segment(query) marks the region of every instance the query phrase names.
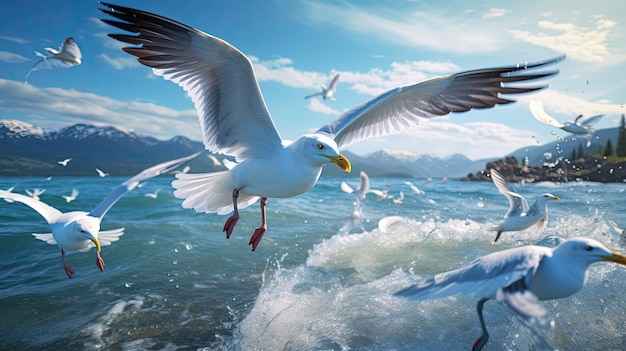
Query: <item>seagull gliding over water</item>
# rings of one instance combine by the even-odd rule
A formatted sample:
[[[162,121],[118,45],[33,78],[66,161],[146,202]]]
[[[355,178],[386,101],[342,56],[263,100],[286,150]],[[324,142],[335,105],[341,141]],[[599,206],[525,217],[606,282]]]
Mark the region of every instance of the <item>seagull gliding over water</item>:
[[[398,133],[418,124],[419,117],[429,118],[477,108],[487,108],[514,101],[499,95],[532,92],[547,86],[508,86],[512,83],[550,77],[559,72],[527,72],[565,59],[560,57],[543,62],[469,71],[431,79],[414,85],[395,88],[349,111],[310,134],[305,134],[293,141],[288,141],[281,138],[267,109],[250,60],[240,51],[223,40],[171,19],[148,12],[100,2],[105,8],[100,11],[118,20],[102,19],[106,23],[137,35],[121,34],[108,34],[114,39],[137,46],[123,48],[126,52],[137,57],[139,62],[153,69],[153,73],[182,86],[194,103],[202,131],[205,148],[210,151],[234,157],[237,163],[226,171],[203,174],[179,174],[173,184],[176,197],[185,199],[181,206],[203,212],[223,215],[233,212],[222,228],[229,238],[239,218],[238,208],[245,208],[260,199],[262,223],[252,234],[249,243],[254,251],[267,230],[265,207],[268,198],[288,198],[307,192],[316,184],[324,166],[332,162],[348,173],[351,169],[350,161],[338,151],[362,139]]]

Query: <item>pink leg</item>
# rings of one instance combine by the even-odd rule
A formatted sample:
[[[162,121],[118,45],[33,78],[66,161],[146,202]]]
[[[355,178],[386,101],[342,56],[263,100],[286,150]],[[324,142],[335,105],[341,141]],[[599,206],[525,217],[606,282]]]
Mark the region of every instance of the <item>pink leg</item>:
[[[102,271],[104,270],[104,262],[100,255],[100,252],[98,251],[96,251],[97,256],[96,263],[99,269]]]
[[[260,227],[256,228],[249,241],[249,245],[252,245],[252,251],[255,251],[260,242],[264,235],[267,229],[266,218],[266,212],[265,207],[267,202],[267,198],[263,197],[260,202],[261,211],[262,219],[262,224]]]
[[[239,190],[234,188],[232,196],[233,206],[233,215],[230,216],[227,220],[224,225],[223,230],[226,234],[227,239],[229,238],[232,233],[233,230],[239,219],[239,215],[237,205],[237,199],[239,194]]]
[[[64,266],[65,271],[69,278],[72,278],[74,271],[66,262],[64,249],[62,249],[62,255]]]

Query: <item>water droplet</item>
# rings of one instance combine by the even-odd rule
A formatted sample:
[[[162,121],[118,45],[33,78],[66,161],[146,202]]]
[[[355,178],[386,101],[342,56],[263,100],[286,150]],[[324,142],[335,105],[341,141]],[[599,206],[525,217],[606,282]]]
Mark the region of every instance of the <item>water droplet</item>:
[[[186,243],[186,245],[185,246],[188,251],[189,251],[193,250],[193,247],[191,243]]]
[[[479,208],[483,208],[485,204],[484,203],[483,201],[479,201],[478,200],[477,205]]]

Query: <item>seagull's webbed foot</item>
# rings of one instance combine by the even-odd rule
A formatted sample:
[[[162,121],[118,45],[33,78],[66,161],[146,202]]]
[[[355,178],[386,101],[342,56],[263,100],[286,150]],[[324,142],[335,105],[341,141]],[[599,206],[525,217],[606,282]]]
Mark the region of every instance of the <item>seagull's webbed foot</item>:
[[[252,251],[255,251],[260,242],[264,235],[267,229],[266,218],[266,214],[265,207],[267,202],[267,198],[263,197],[260,202],[261,211],[262,217],[262,224],[260,227],[256,228],[249,241],[249,245],[252,245]]]
[[[233,213],[226,221],[224,225],[223,230],[226,234],[227,239],[230,237],[239,219],[239,215],[237,205],[237,199],[239,195],[239,190],[234,188],[232,196],[233,204]]]
[[[65,253],[63,249],[62,250],[62,256],[64,265],[64,269],[69,278],[72,278],[74,271],[69,265],[67,265],[65,257]]]
[[[97,256],[96,260],[96,264],[100,270],[100,271],[104,271],[104,267],[105,265],[103,259],[101,258],[100,253],[99,251],[96,251]]]
[[[477,310],[482,331],[483,334],[477,339],[472,347],[472,351],[481,351],[484,346],[485,346],[489,339],[489,335],[486,328],[482,311],[483,311],[483,307],[484,303],[489,300],[486,298],[481,298],[477,304]]]

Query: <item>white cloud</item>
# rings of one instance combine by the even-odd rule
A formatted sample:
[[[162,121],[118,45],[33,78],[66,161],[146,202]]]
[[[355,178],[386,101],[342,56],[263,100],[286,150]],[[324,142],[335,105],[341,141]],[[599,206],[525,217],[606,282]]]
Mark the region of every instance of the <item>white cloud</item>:
[[[367,36],[368,40],[377,40],[405,47],[411,47],[428,48],[444,52],[467,53],[482,53],[499,50],[500,45],[497,33],[481,29],[480,23],[472,18],[451,16],[449,11],[438,12],[408,8],[400,10],[392,10],[388,7],[382,7],[370,9],[353,4],[340,3],[334,4],[315,2],[303,2],[304,9],[301,13],[312,21],[340,27],[344,30]]]
[[[201,139],[198,123],[198,119],[194,109],[179,111],[152,103],[132,101],[121,101],[94,94],[58,88],[38,88],[31,85],[9,80],[0,79],[0,110],[24,113],[38,125],[45,128],[65,126],[77,123],[89,123],[103,125],[109,125],[133,130],[140,134],[154,136],[158,138],[169,138],[175,135],[184,135],[196,140]]]
[[[14,42],[19,44],[23,44],[28,43],[28,40],[21,38],[17,37],[5,36],[0,36],[0,39],[2,39]]]
[[[312,111],[328,115],[339,116],[340,112],[325,104],[320,100],[316,98],[312,98],[306,108]]]
[[[483,15],[483,18],[495,18],[504,16],[507,12],[507,10],[505,9],[493,8]]]
[[[116,58],[112,58],[105,54],[100,54],[99,57],[112,67],[118,70],[125,69],[123,68],[139,67],[141,66],[137,61],[135,57],[131,56],[120,57]]]
[[[0,51],[0,61],[10,63],[19,63],[31,61],[31,60],[21,55],[6,51]]]
[[[515,38],[538,46],[545,47],[567,54],[568,59],[589,63],[597,63],[612,64],[625,60],[626,56],[618,54],[612,50],[609,41],[614,36],[618,34],[612,32],[616,30],[617,23],[613,21],[604,19],[600,17],[595,17],[593,27],[584,27],[574,23],[557,23],[546,20],[538,21],[537,26],[543,31],[536,33],[528,31],[518,30],[511,30],[510,32]]]
[[[349,149],[360,154],[372,152],[380,149],[382,144],[388,149],[408,150],[413,152],[431,154],[441,157],[446,157],[454,154],[461,153],[473,160],[487,158],[498,157],[537,142],[533,138],[534,132],[527,130],[512,128],[504,124],[488,122],[474,122],[462,124],[454,123],[444,119],[426,120],[418,126],[402,134],[368,140],[353,145]]]

